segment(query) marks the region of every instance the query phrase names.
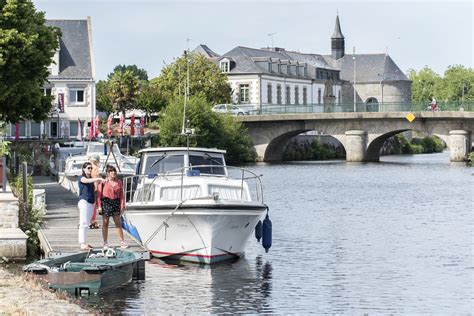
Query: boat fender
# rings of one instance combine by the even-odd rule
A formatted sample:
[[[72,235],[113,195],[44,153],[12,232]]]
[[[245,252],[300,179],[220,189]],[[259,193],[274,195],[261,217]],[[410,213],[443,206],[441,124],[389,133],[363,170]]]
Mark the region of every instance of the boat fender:
[[[262,236],[262,222],[260,219],[255,227],[255,238],[256,238],[259,243]]]
[[[262,245],[267,253],[271,246],[272,242],[272,223],[267,213],[266,217],[263,222],[262,229]]]

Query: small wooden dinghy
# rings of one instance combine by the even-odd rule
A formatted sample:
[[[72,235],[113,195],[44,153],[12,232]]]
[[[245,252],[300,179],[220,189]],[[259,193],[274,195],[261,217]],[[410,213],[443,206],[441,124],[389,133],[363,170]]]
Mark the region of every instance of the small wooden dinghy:
[[[23,271],[27,272],[46,284],[51,289],[64,291],[76,296],[82,296],[95,295],[112,289],[129,282],[133,279],[142,280],[144,279],[145,270],[144,261],[140,255],[133,252],[110,248],[106,250],[102,249],[97,249],[87,252],[83,252],[64,254],[34,262],[23,267]]]

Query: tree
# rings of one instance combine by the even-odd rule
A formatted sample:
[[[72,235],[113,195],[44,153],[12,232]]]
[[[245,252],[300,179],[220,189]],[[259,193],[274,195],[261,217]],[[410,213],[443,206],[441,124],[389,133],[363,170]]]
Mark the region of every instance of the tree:
[[[165,67],[157,78],[151,80],[151,84],[158,89],[162,91],[164,98],[169,101],[173,100],[176,96],[185,96],[188,74],[189,72],[189,95],[193,96],[202,93],[208,103],[212,104],[223,103],[229,103],[231,100],[231,89],[227,81],[227,76],[221,72],[218,66],[201,54],[192,53],[186,54],[176,60],[171,64]]]
[[[110,101],[113,107],[114,111],[119,112],[124,112],[124,116],[127,109],[133,109],[135,100],[139,90],[139,79],[134,75],[132,71],[128,70],[123,72],[119,71],[112,74],[106,88],[106,94]]]
[[[51,110],[52,97],[44,95],[42,88],[49,74],[47,67],[52,63],[52,58],[59,44],[58,40],[61,33],[57,28],[45,26],[44,12],[37,12],[32,1],[0,0],[0,120],[15,122],[25,119],[31,119],[37,121],[45,119]]]
[[[190,146],[218,148],[227,150],[227,160],[231,163],[254,161],[256,156],[253,150],[251,140],[242,125],[229,115],[221,115],[211,111],[211,107],[202,93],[201,95],[191,97],[186,106],[186,121],[189,120],[188,127],[193,128],[195,132],[194,136],[190,138]],[[160,120],[160,145],[165,146],[186,146],[186,136],[182,136],[184,100],[182,96],[181,98],[176,98],[167,105]]]
[[[103,80],[101,80],[97,82],[96,87],[96,107],[98,111],[106,112],[108,113],[113,112],[113,107],[110,99],[107,93],[108,86],[108,82]]]
[[[445,72],[444,77],[438,91],[440,99],[447,101],[462,101],[464,95],[464,101],[474,101],[474,69],[470,68],[466,68],[461,65],[455,65],[453,66],[449,66]]]
[[[161,91],[156,88],[152,86],[147,82],[142,82],[139,93],[136,98],[136,103],[135,108],[144,111],[148,115],[151,113],[161,111],[165,107],[166,103],[164,98],[161,93]]]
[[[119,72],[124,72],[128,70],[130,70],[139,80],[144,81],[148,81],[148,75],[146,70],[141,68],[139,68],[135,65],[118,65],[114,68],[113,73],[108,75],[109,80],[110,78],[113,74],[114,73]]]
[[[439,75],[429,68],[426,66],[418,72],[412,69],[409,70],[408,75],[409,79],[412,80],[412,101],[426,102],[431,100],[433,97],[437,97],[437,89],[441,83],[441,79]]]

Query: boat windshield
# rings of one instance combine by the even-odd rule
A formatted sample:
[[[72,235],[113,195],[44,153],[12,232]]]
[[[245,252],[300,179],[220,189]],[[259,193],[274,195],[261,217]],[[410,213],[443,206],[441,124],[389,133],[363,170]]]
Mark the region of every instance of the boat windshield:
[[[164,173],[184,167],[184,155],[182,154],[173,155],[164,153],[158,154],[148,154],[146,160],[142,174],[160,174]]]
[[[104,152],[104,148],[105,144],[89,144],[88,147],[87,151],[87,155],[89,155],[94,153],[103,154]],[[114,144],[112,148],[112,150],[115,156],[117,156],[121,155],[118,147],[117,144]]]
[[[201,174],[206,174],[225,175],[225,169],[224,160],[222,156],[216,157],[210,155],[206,153],[204,155],[200,155],[190,154],[189,159],[189,163],[190,167],[192,166],[205,165],[210,167],[196,167],[192,169],[199,170]]]

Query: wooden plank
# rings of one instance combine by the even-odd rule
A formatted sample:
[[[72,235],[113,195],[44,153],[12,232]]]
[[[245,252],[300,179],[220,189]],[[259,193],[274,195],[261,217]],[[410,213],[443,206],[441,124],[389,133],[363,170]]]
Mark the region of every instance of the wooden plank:
[[[41,248],[46,252],[70,252],[79,251],[78,234],[79,212],[77,205],[78,199],[76,195],[58,184],[47,177],[40,177],[33,177],[33,180],[35,189],[44,189],[46,194],[46,206],[47,212],[41,224],[40,238]],[[102,247],[103,243],[102,233],[102,217],[98,216],[97,218],[101,228],[97,229],[89,229],[87,232],[87,242],[94,247]],[[109,225],[108,240],[109,245],[113,247],[120,247],[120,241],[112,220]],[[125,239],[132,251],[147,251],[143,248],[131,238],[125,232]]]

